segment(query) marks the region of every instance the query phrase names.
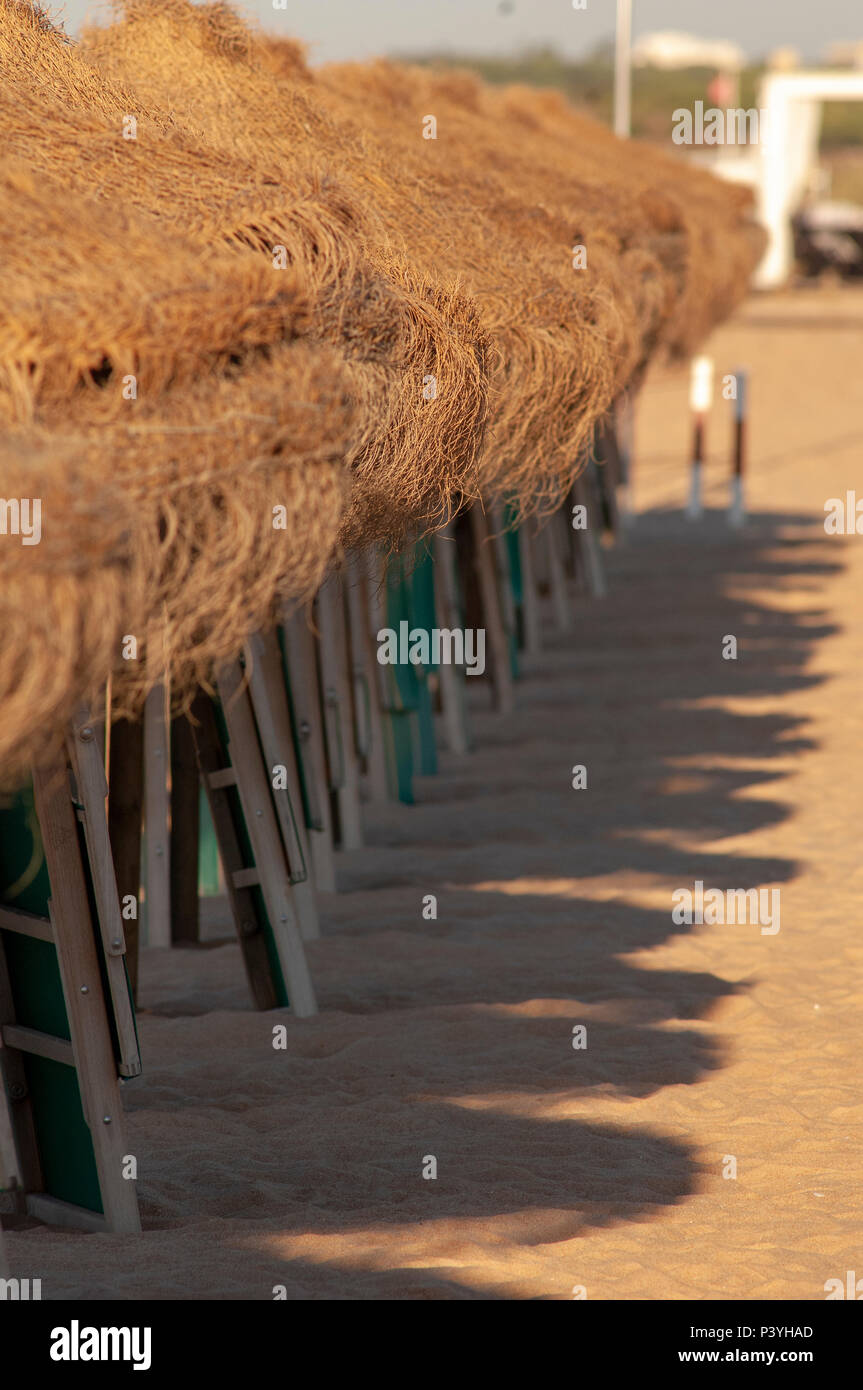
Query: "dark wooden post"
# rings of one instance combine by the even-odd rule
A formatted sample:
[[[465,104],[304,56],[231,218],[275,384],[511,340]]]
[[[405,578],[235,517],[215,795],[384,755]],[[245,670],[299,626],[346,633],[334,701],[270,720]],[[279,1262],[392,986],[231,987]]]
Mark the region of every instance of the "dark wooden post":
[[[142,809],[143,805],[143,722],[120,719],[112,725],[110,732],[110,785],[108,805],[109,835],[121,910],[129,896],[135,899],[135,918],[124,914],[123,927],[126,946],[126,966],[133,998],[137,998],[141,864]]]
[[[187,716],[180,716],[172,720],[170,741],[171,773],[170,892],[171,906],[171,939],[174,944],[198,943],[199,937],[198,861],[199,857],[199,777],[193,733]]]

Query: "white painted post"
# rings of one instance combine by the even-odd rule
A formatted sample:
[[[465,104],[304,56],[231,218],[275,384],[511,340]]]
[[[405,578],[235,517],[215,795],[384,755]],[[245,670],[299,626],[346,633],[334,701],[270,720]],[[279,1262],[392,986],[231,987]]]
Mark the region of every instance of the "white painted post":
[[[766,118],[766,134],[762,131],[758,151],[757,219],[768,233],[768,246],[753,278],[753,284],[760,289],[776,288],[786,281],[793,265],[793,244],[791,217],[805,190],[807,179],[817,151],[821,104],[825,101],[863,101],[863,71],[849,70],[770,73],[763,79],[759,94],[759,111],[763,122]]]
[[[629,138],[631,131],[631,38],[632,0],[617,0],[615,55],[614,124],[615,134],[621,138]]]
[[[713,361],[709,357],[701,356],[693,359],[690,389],[690,405],[693,415],[693,447],[690,490],[686,513],[690,520],[699,520],[703,514],[702,489],[702,470],[704,455],[706,416],[711,406],[713,393]]]
[[[735,374],[736,388],[736,398],[734,402],[735,423],[731,486],[731,498],[728,515],[729,524],[738,529],[745,521],[744,480],[745,466],[748,375],[744,369],[738,369]]]

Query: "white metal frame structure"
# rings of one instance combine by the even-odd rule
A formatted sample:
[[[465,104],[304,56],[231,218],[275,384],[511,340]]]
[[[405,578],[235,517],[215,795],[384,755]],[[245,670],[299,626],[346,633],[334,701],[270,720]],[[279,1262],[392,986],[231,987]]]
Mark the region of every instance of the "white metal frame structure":
[[[788,278],[793,262],[792,217],[802,197],[818,144],[822,102],[863,100],[863,71],[770,73],[762,82],[759,101],[760,112],[766,115],[767,137],[758,144],[758,219],[768,232],[768,247],[754,277],[755,288],[768,289],[782,285]]]

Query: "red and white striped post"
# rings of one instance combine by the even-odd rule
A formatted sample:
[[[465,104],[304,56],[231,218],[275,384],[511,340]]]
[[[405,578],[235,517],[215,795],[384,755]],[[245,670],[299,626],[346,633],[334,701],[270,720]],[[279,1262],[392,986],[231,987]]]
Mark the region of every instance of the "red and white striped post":
[[[731,497],[728,514],[729,524],[733,527],[740,527],[744,522],[746,517],[744,493],[744,483],[747,436],[747,410],[748,374],[746,370],[738,369],[735,374],[735,388],[734,407],[735,421],[731,487]]]
[[[700,519],[703,514],[702,491],[702,469],[705,451],[706,417],[712,403],[714,366],[711,357],[701,356],[693,360],[690,387],[690,406],[693,416],[693,445],[690,490],[686,513],[691,520]]]

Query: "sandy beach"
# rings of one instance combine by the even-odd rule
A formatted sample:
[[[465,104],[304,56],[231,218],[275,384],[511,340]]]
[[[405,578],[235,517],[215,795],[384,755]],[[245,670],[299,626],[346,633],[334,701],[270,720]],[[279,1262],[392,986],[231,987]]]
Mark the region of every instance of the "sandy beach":
[[[684,520],[689,430],[686,371],[665,369],[650,376],[638,407],[634,522],[625,545],[607,553],[608,598],[578,599],[571,633],[552,636],[517,686],[515,716],[490,713],[487,690],[472,691],[475,750],[465,761],[443,752],[439,776],[419,780],[416,807],[366,808],[366,849],[339,857],[340,893],[321,899],[323,938],[308,949],[322,1013],[312,1020],[252,1011],[237,944],[143,954],[139,1025],[144,1076],[124,1087],[130,1149],[138,1160],[143,1236],[83,1235],[32,1225],[6,1233],[11,1273],[42,1280],[42,1298],[229,1299],[374,1299],[596,1299],[824,1299],[824,1282],[863,1267],[861,1207],[863,802],[863,537],[824,534],[824,501],[863,484],[863,292],[823,289],[752,298],[707,345],[720,378],[743,364],[751,370],[750,524],[737,535],[725,523],[731,437],[730,406],[718,400],[709,423],[705,521]],[[675,925],[671,894],[700,880],[716,889],[780,889],[781,930],[766,935],[756,923]],[[218,902],[206,916],[210,938],[228,937],[229,919]],[[573,765],[587,766],[588,788],[572,789]],[[738,660],[722,659],[725,635],[737,636]],[[437,920],[423,919],[423,897],[437,897]],[[273,1049],[273,1027],[286,1025],[286,1048]]]

